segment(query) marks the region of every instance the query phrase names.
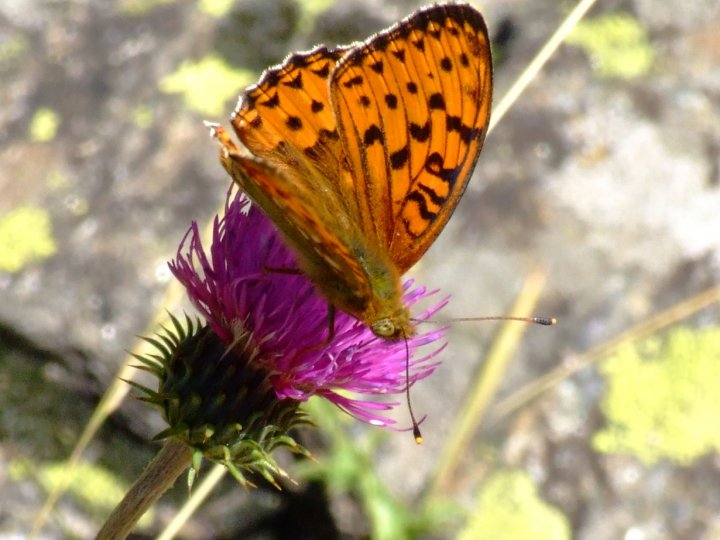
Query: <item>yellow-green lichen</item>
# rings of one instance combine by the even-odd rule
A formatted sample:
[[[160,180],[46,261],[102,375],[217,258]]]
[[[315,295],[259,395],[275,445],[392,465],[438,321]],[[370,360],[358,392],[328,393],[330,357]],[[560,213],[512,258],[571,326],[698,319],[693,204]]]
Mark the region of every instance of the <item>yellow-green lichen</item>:
[[[154,117],[152,109],[147,105],[140,105],[131,112],[131,116],[133,123],[137,126],[142,129],[147,129],[152,125],[153,117]]]
[[[49,214],[43,209],[31,206],[25,206],[14,209],[0,218],[0,271],[12,273],[17,272],[32,261],[49,257],[56,252],[56,246],[52,234],[52,229]]]
[[[526,473],[519,471],[501,471],[492,475],[482,486],[477,503],[477,511],[472,514],[465,528],[458,537],[461,540],[495,540],[501,538],[505,540],[562,540],[571,538],[571,532],[567,519],[560,511],[544,502],[539,496],[536,486]]]
[[[87,199],[83,197],[75,195],[70,195],[65,198],[64,203],[65,206],[72,215],[78,217],[83,216],[87,214],[89,210],[89,203]]]
[[[235,0],[200,0],[198,4],[198,9],[203,13],[212,17],[220,18],[228,14],[235,3]]]
[[[54,169],[49,171],[46,178],[46,182],[47,186],[51,189],[56,190],[67,188],[70,184],[68,177],[64,173],[56,169]]]
[[[301,9],[298,23],[298,27],[301,32],[309,33],[314,28],[316,18],[329,9],[335,2],[335,0],[308,0],[298,4]]]
[[[136,16],[145,15],[156,7],[165,4],[173,3],[176,0],[120,0],[119,7],[119,11],[127,15]]]
[[[654,53],[646,31],[637,19],[626,13],[618,12],[600,16],[579,23],[567,39],[568,43],[581,46],[591,58],[595,69],[601,77],[616,78],[632,78],[647,74],[652,67],[654,59]]]
[[[0,69],[13,63],[13,61],[20,57],[28,48],[28,41],[26,37],[20,34],[18,34],[0,42]]]
[[[593,445],[599,451],[605,453],[630,453],[648,466],[662,459],[669,459],[685,464],[706,453],[720,450],[720,353],[720,328],[696,330],[680,328],[669,334],[665,340],[658,337],[652,337],[640,343],[625,345],[602,364],[602,371],[607,378],[608,387],[602,406],[608,422],[606,428],[594,436]]]
[[[60,122],[60,117],[55,111],[47,107],[42,107],[36,110],[30,122],[28,133],[31,140],[37,142],[46,142],[55,138]]]
[[[104,516],[118,504],[128,487],[124,482],[107,470],[99,466],[87,463],[80,463],[73,472],[73,476],[66,492],[86,509],[94,514]],[[18,482],[32,478],[39,482],[46,492],[51,492],[63,481],[67,468],[66,463],[32,464],[24,460],[14,460],[9,463],[8,474],[11,480]],[[149,526],[153,519],[152,510],[143,516],[139,523],[140,528]]]
[[[160,88],[164,93],[181,93],[187,107],[198,112],[203,115],[214,117],[220,116],[226,109],[226,102],[237,96],[243,88],[255,80],[256,76],[252,71],[234,69],[217,56],[208,56],[196,62],[186,61],[172,74],[168,75],[160,81]]]

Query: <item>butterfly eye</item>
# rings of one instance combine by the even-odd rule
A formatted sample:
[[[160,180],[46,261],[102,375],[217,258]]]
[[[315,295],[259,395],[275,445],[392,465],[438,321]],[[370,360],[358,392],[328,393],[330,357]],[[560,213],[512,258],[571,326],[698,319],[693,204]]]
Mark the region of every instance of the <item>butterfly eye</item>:
[[[372,328],[373,333],[377,336],[386,338],[398,336],[398,329],[391,319],[384,318],[374,322],[373,321]]]

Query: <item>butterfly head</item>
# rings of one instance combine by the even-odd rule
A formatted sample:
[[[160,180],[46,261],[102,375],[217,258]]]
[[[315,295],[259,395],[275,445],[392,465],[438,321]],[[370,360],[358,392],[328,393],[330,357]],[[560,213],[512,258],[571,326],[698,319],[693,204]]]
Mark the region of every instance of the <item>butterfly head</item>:
[[[396,326],[392,319],[385,318],[374,322],[372,325],[372,330],[375,335],[379,337],[388,338],[396,338],[400,337],[399,330]]]
[[[371,331],[377,336],[386,339],[398,339],[412,337],[415,333],[415,328],[410,322],[408,313],[406,311],[394,315],[378,319],[371,323]]]

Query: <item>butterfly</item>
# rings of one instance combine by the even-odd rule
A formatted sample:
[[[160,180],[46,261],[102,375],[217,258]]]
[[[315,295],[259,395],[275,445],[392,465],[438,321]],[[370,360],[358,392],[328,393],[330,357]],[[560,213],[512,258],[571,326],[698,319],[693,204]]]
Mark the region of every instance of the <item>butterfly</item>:
[[[281,65],[267,69],[256,84],[245,89],[230,120],[241,145],[236,145],[222,126],[209,124],[220,145],[220,161],[237,185],[271,218],[297,256],[299,267],[328,301],[331,315],[337,307],[368,325],[376,336],[389,339],[407,338],[416,332],[407,308],[403,303],[400,277],[422,257],[449,220],[469,181],[487,132],[492,98],[492,61],[487,27],[481,14],[470,5],[450,3],[428,6],[363,42],[331,49],[323,46],[289,56]]]

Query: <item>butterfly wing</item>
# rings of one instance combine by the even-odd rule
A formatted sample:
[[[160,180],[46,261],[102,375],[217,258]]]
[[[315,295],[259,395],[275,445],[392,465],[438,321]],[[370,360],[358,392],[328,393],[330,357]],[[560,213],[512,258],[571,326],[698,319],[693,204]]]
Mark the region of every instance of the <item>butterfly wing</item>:
[[[332,109],[329,105],[328,80],[338,60],[345,52],[344,48],[330,49],[321,46],[309,52],[290,55],[281,65],[268,69],[257,84],[245,90],[231,118],[231,123],[244,148],[237,148],[223,129],[213,125],[215,134],[221,145],[221,161],[234,180],[273,221],[297,254],[299,266],[320,288],[333,304],[360,317],[372,296],[370,281],[366,269],[360,264],[356,248],[363,243],[362,232],[356,223],[356,212],[343,196],[339,184],[349,173]]]
[[[267,70],[258,83],[245,91],[230,121],[242,144],[237,148],[223,130],[215,126],[215,133],[222,146],[221,161],[236,182],[275,223],[297,253],[299,265],[333,304],[371,325],[376,334],[386,337],[410,336],[414,331],[403,303],[399,276],[420,258],[445,225],[464,190],[485,137],[489,115],[492,80],[487,30],[480,14],[469,6],[451,4],[426,8],[363,44],[332,50],[322,47],[289,57],[282,65]]]
[[[318,209],[317,214],[332,218],[343,215],[354,219],[357,213],[343,196],[344,192],[338,185],[343,181],[351,186],[348,168],[344,161],[344,154],[333,111],[329,104],[328,80],[339,58],[346,52],[345,48],[329,49],[323,46],[308,52],[290,55],[281,65],[266,70],[259,82],[245,91],[230,121],[240,140],[251,153],[279,171],[293,184],[293,191],[314,192],[313,203]],[[339,233],[352,229],[352,223],[343,223]]]
[[[340,227],[339,220],[322,217],[317,213],[316,198],[310,186],[286,175],[284,171],[274,167],[265,161],[236,146],[226,131],[218,125],[211,125],[213,135],[221,145],[221,162],[236,183],[272,220],[298,255],[301,268],[317,283],[324,284],[324,292],[333,298],[334,303],[350,313],[359,314],[363,312],[371,293],[366,273],[346,244],[339,239],[336,227]]]
[[[492,96],[492,63],[487,28],[480,13],[467,4],[431,5],[346,53],[336,66],[330,81],[330,98],[355,185],[347,190],[347,197],[352,196],[364,234],[376,237],[402,275],[422,256],[446,224],[466,187],[483,144],[489,121]]]

